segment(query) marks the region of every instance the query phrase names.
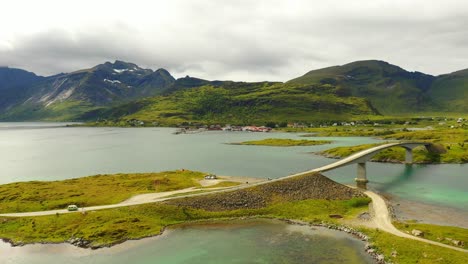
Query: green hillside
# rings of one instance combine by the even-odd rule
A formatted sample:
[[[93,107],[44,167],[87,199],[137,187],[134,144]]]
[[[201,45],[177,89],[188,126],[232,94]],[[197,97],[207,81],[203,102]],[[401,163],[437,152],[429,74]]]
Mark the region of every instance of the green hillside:
[[[359,61],[339,66],[335,66],[311,71],[286,83],[270,82],[255,83],[205,80],[188,76],[176,80],[166,69],[151,70],[142,68],[135,64],[118,60],[112,63],[107,62],[91,68],[46,77],[42,77],[23,70],[4,67],[0,67],[0,121],[28,121],[47,120],[60,121],[97,120],[123,120],[123,124],[128,124],[127,119],[145,120],[169,125],[187,122],[249,124],[268,121],[277,122],[342,121],[360,115],[359,119],[365,119],[369,115],[381,114],[387,116],[447,114],[468,113],[468,69],[436,77],[418,72],[409,72],[397,66],[378,60]]]
[[[341,66],[337,66],[311,71],[300,77],[291,80],[287,83],[294,84],[331,84],[340,87],[342,94],[365,98],[369,100],[376,109],[383,114],[395,114],[419,111],[425,111],[434,110],[434,103],[427,93],[435,77],[417,72],[409,72],[399,67],[383,61],[370,60],[368,61],[358,61]]]
[[[218,88],[211,85],[177,91],[166,95],[149,98],[110,109],[103,109],[90,112],[81,118],[90,120],[100,118],[125,123],[130,120],[135,119],[150,122],[156,122],[167,125],[172,125],[187,122],[245,124],[263,124],[267,122],[310,122],[318,120],[327,120],[334,119],[345,120],[360,115],[373,115],[378,114],[365,99],[353,97],[339,97],[339,88],[327,84],[323,85],[303,85],[272,83],[243,83],[227,82]]]
[[[82,115],[87,112],[91,111],[95,109],[99,109],[98,107],[90,103],[83,101],[66,100],[62,102],[58,102],[46,107],[36,104],[25,104],[19,105],[0,115],[0,121],[9,121],[13,120],[18,121],[34,121],[38,120],[57,121],[75,121],[77,117]]]
[[[428,95],[432,97],[437,105],[439,109],[444,109],[444,111],[465,113],[468,112],[468,69],[459,71],[449,74],[438,76],[429,90]]]

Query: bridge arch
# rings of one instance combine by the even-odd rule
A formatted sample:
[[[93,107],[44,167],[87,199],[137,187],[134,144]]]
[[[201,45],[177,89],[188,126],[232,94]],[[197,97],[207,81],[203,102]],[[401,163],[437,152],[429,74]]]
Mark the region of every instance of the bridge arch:
[[[315,172],[324,172],[341,167],[353,164],[357,164],[357,176],[355,179],[358,188],[366,189],[368,181],[366,173],[366,162],[370,160],[377,154],[381,151],[390,148],[397,147],[401,147],[405,149],[405,164],[412,164],[413,160],[412,150],[419,146],[423,146],[430,152],[435,153],[439,153],[433,143],[427,142],[396,142],[392,143],[388,143],[364,150],[349,156],[331,164],[312,170]]]

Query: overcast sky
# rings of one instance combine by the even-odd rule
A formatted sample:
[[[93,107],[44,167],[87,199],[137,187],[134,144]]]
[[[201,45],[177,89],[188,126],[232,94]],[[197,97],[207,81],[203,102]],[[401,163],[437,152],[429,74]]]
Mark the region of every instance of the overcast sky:
[[[132,62],[146,68],[167,68],[176,78],[188,75],[208,79],[223,79],[251,81],[271,80],[276,81],[285,81],[303,74],[310,70],[335,65],[339,65],[358,60],[375,59],[385,60],[411,71],[419,71],[436,75],[468,68],[468,1],[440,0],[306,0],[302,1],[250,0],[185,0],[146,1],[142,0],[82,0],[78,1],[52,0],[2,0],[0,15],[0,65],[21,68],[43,75],[48,75],[90,67],[107,61],[122,60]]]

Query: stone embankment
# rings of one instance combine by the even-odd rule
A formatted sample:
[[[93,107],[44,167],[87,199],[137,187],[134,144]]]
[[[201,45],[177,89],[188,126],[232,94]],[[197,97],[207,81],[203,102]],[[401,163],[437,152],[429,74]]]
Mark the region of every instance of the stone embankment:
[[[368,197],[360,191],[335,182],[320,174],[316,173],[269,183],[249,188],[216,194],[207,195],[196,197],[191,197],[167,201],[166,203],[180,206],[184,206],[211,211],[219,211],[241,209],[255,209],[267,206],[276,199],[283,201],[296,201],[310,199],[345,200],[357,197]]]
[[[386,262],[384,254],[379,254],[375,248],[374,249],[374,244],[369,242],[369,237],[365,234],[353,228],[347,226],[334,224],[325,222],[317,223],[310,223],[301,221],[286,219],[279,219],[289,224],[295,225],[308,226],[312,227],[317,226],[324,227],[329,229],[334,230],[345,232],[359,239],[365,243],[364,247],[364,251],[368,254],[374,259],[376,263],[381,264],[390,264],[390,262]],[[391,256],[395,257],[397,255],[397,251],[393,251]]]

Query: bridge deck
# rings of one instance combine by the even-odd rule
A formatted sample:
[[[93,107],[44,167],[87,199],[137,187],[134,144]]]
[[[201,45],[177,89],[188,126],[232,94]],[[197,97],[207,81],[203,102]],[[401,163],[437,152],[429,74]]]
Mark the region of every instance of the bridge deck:
[[[369,160],[376,154],[382,150],[389,148],[396,147],[398,146],[411,149],[417,146],[426,146],[431,145],[431,143],[425,142],[392,142],[394,143],[389,143],[370,148],[351,155],[332,163],[318,168],[303,172],[291,175],[280,179],[295,177],[304,175],[315,172],[323,172],[327,171],[341,167],[357,163],[361,163],[365,162]]]

